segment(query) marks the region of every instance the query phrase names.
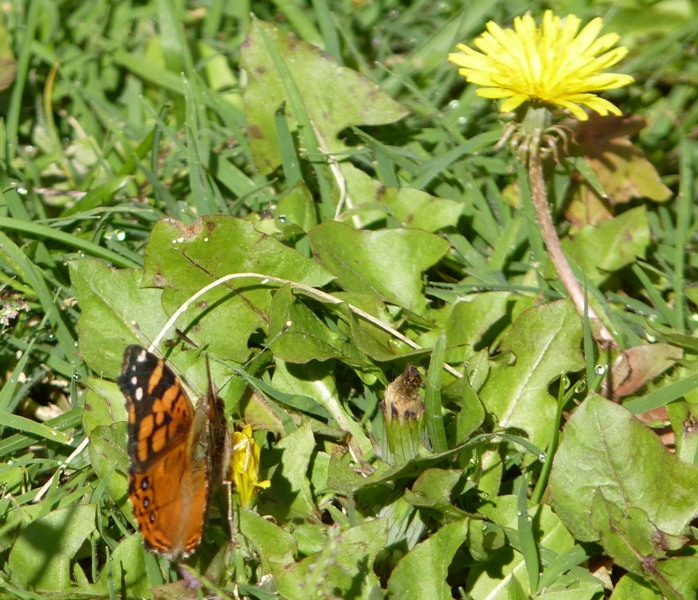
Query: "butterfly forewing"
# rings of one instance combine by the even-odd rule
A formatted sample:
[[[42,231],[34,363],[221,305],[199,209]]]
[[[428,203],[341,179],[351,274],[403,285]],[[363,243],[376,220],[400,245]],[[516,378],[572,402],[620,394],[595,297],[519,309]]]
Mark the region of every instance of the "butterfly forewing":
[[[126,349],[122,366],[122,373],[118,380],[119,385],[127,400],[127,410],[128,450],[131,461],[131,472],[144,472],[180,440],[188,435],[194,415],[194,410],[178,379],[164,361],[139,346],[133,345]]]

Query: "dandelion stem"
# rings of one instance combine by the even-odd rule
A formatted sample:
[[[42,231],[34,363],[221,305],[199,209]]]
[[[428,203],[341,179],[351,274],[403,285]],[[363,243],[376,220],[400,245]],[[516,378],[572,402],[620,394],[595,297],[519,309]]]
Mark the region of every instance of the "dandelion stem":
[[[529,174],[533,202],[536,214],[543,237],[556,270],[576,307],[580,315],[584,317],[585,300],[583,291],[579,282],[574,275],[565,255],[553,223],[547,200],[547,190],[543,175],[540,159],[538,152],[534,151],[529,153]],[[617,347],[616,342],[591,305],[587,303],[588,318],[595,320],[598,325],[597,337],[599,342],[606,348]]]

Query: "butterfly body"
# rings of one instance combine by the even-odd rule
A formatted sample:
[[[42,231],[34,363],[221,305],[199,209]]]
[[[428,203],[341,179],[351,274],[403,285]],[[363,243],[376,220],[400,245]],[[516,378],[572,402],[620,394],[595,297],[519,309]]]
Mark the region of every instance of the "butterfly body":
[[[201,540],[209,503],[211,488],[221,480],[219,464],[224,462],[220,455],[230,446],[230,436],[222,409],[222,402],[214,395],[210,381],[207,394],[201,397],[194,408],[177,377],[163,360],[139,346],[127,347],[118,383],[127,401],[128,452],[131,462],[129,474],[129,494],[146,547],[174,559],[187,556],[197,548]]]

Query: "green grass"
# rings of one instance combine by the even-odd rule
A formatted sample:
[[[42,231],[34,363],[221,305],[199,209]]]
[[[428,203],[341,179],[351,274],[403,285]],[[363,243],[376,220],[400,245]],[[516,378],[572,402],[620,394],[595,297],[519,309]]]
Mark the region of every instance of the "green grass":
[[[694,521],[698,482],[696,193],[698,98],[698,14],[692,2],[558,3],[313,0],[309,2],[30,2],[6,2],[0,15],[0,81],[11,81],[0,102],[0,595],[21,598],[199,596],[181,582],[184,577],[219,597],[352,598],[695,598],[698,587]],[[504,130],[495,102],[478,97],[446,57],[457,45],[479,35],[490,18],[505,27],[528,9],[538,21],[547,7],[588,20],[600,15],[630,53],[617,69],[635,76],[634,85],[604,95],[624,112],[624,122],[592,121],[575,131],[570,156],[544,164],[551,210],[573,270],[619,346],[611,350],[598,346],[591,323],[576,312],[548,257],[532,204],[527,173],[509,147],[492,150]],[[144,549],[129,503],[125,400],[116,383],[126,345],[153,343],[197,396],[207,390],[206,355],[231,428],[250,423],[261,448],[261,478],[272,481],[252,509],[240,507],[224,486],[214,493],[201,547],[179,567]],[[386,389],[410,364],[419,370],[424,411],[386,419]],[[610,577],[589,569],[603,557]],[[226,516],[233,502],[233,533]]]

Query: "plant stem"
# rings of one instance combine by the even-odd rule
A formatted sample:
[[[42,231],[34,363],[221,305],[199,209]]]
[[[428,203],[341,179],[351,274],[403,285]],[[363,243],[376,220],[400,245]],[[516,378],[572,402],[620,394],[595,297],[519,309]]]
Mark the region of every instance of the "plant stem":
[[[552,261],[563,284],[567,290],[580,315],[584,316],[585,299],[583,291],[579,282],[574,275],[564,253],[553,223],[547,200],[547,190],[543,175],[540,159],[537,152],[531,152],[529,156],[529,174],[533,204],[543,237],[551,257]],[[598,324],[597,339],[607,349],[618,345],[592,306],[588,304],[587,309],[589,318],[594,320]]]

